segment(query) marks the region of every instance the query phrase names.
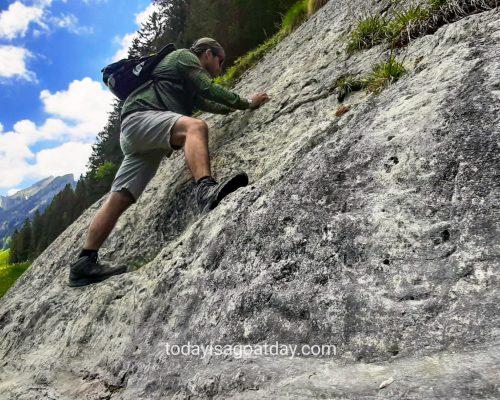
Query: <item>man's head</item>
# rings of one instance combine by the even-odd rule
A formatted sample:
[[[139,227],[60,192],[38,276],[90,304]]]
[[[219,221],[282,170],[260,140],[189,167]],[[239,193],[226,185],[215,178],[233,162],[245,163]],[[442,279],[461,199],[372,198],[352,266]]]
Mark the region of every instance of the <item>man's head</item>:
[[[202,65],[209,73],[213,77],[219,76],[222,71],[222,66],[226,56],[224,50],[220,44],[213,39],[209,38],[203,38],[196,40],[190,48],[191,51],[198,56]]]

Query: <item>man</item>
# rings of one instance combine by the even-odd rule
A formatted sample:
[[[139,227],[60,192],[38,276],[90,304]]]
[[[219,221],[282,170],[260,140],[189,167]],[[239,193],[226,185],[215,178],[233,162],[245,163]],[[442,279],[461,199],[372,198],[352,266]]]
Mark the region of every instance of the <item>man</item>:
[[[122,108],[120,144],[125,157],[112,184],[111,190],[105,202],[96,213],[90,225],[84,246],[76,261],[70,267],[69,286],[82,286],[101,281],[111,276],[126,272],[126,266],[111,267],[98,262],[98,250],[111,232],[121,214],[132,204],[137,201],[147,184],[155,175],[163,156],[170,157],[173,151],[183,148],[187,164],[196,183],[196,200],[200,212],[205,213],[214,208],[227,195],[237,189],[248,184],[248,177],[243,171],[218,184],[211,174],[208,146],[208,126],[204,121],[190,117],[195,109],[222,114],[227,114],[236,110],[255,109],[268,100],[267,93],[258,93],[246,99],[212,82],[212,78],[220,75],[225,58],[224,48],[212,38],[201,38],[189,49],[179,49],[167,55],[156,67],[153,72],[154,82],[149,82],[137,89],[126,99]]]

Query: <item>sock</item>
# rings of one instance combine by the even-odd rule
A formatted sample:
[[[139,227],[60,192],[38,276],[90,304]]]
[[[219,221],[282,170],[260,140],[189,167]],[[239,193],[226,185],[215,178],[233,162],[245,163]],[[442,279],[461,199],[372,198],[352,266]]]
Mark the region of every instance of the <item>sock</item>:
[[[199,185],[203,180],[208,179],[213,180],[213,177],[211,176],[205,176],[200,178],[196,181],[196,185]]]
[[[84,249],[83,248],[78,257],[79,258],[86,256],[98,255],[98,250]]]

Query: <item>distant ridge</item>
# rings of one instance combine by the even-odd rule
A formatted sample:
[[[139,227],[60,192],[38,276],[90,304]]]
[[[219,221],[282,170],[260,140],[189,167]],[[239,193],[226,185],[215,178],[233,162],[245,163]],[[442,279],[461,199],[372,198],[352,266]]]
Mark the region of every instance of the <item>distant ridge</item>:
[[[33,213],[37,210],[41,212],[49,205],[54,196],[62,190],[69,183],[73,188],[77,185],[72,174],[65,175],[56,177],[52,176],[39,181],[27,188],[21,190],[10,196],[0,196],[0,248],[5,247],[7,238],[12,234],[15,229],[20,227],[25,219],[31,217]]]

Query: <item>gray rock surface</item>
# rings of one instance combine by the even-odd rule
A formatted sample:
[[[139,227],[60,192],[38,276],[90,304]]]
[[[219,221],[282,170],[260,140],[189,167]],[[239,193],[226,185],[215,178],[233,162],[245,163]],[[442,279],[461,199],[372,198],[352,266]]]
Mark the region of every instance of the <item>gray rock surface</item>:
[[[80,248],[90,219],[100,202],[94,205],[43,253],[0,302],[0,399],[9,399],[397,399],[499,399],[498,267],[500,259],[499,179],[500,157],[500,21],[498,8],[465,17],[416,40],[395,53],[408,70],[402,78],[376,95],[358,91],[344,100],[352,109],[340,117],[334,116],[339,104],[332,84],[344,73],[368,73],[374,64],[388,57],[383,45],[346,57],[344,50],[357,16],[379,6],[367,1],[331,1],[246,75],[235,90],[246,95],[266,89],[273,99],[258,111],[208,117],[214,172],[220,178],[240,169],[247,170],[252,184],[232,194],[207,216],[198,219],[193,204],[193,185],[181,152],[166,160],[138,203],[128,210],[103,248],[102,259],[142,266],[135,271],[86,288],[66,288],[68,266]],[[336,353],[329,356],[253,354],[172,355],[166,350],[174,345],[273,345],[333,345]]]

